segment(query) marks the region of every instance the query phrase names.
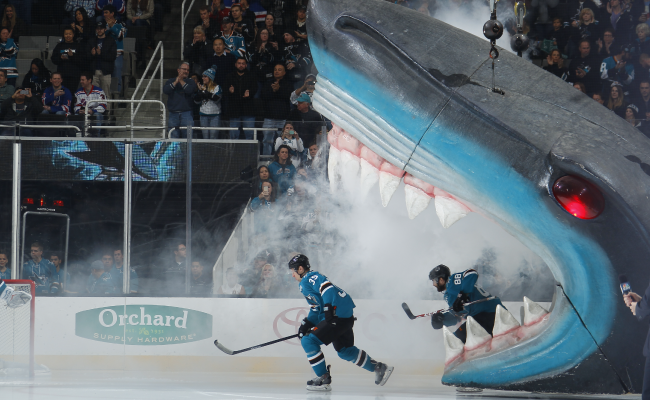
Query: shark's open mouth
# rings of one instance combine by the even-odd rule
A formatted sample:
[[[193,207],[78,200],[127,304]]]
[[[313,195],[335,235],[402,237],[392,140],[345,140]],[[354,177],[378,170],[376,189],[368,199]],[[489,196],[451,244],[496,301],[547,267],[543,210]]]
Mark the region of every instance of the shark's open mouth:
[[[441,22],[382,0],[311,0],[308,13],[308,35],[318,79],[312,106],[336,125],[328,137],[331,145],[329,171],[332,184],[364,196],[376,184],[385,206],[402,181],[405,185],[408,216],[414,218],[433,202],[440,221],[446,228],[473,211],[502,227],[545,262],[558,284],[554,304],[549,314],[527,301],[522,322],[500,309],[494,338],[470,325],[471,335],[464,347],[447,332],[447,360],[443,383],[452,385],[567,392],[619,393],[640,391],[644,361],[640,351],[645,337],[629,327],[635,321],[620,297],[618,273],[644,285],[650,278],[647,262],[650,257],[650,184],[647,167],[650,143],[640,132],[567,84],[513,55],[503,51],[494,70],[490,66],[487,42]],[[598,213],[587,215],[566,205],[554,190],[561,180],[582,181],[596,190],[603,201]],[[490,90],[495,81],[503,91],[500,95]]]
[[[449,227],[472,211],[464,201],[409,174],[382,158],[348,132],[333,123],[333,129],[327,134],[330,145],[328,168],[331,191],[343,190],[365,198],[378,183],[382,204],[386,207],[403,178],[408,216],[412,219],[422,212],[434,200],[436,213],[443,227]],[[548,326],[551,314],[541,306],[525,296],[520,323],[508,310],[501,306],[497,306],[494,329],[491,335],[470,316],[467,320],[467,338],[465,343],[455,337],[451,330],[444,326],[445,368],[448,372],[464,362],[491,355],[516,346],[521,346],[538,335]],[[554,301],[551,310],[556,306]]]

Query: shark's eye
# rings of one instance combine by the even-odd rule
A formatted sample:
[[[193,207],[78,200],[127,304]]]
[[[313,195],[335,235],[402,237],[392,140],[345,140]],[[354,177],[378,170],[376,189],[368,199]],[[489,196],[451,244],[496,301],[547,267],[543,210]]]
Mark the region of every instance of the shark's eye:
[[[574,176],[567,175],[557,179],[552,188],[553,193],[556,199],[565,210],[575,217],[582,219],[592,219],[601,214],[605,206],[605,200],[599,189],[592,184],[581,178]]]

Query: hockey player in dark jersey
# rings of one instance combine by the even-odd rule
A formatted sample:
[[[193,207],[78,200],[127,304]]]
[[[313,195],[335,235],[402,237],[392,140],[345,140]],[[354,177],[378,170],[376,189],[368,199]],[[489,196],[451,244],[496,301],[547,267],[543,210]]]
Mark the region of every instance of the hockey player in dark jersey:
[[[497,305],[503,306],[499,298],[489,300],[466,306],[463,304],[478,301],[492,296],[477,283],[478,272],[472,268],[459,273],[452,274],[447,266],[441,264],[430,270],[429,279],[433,281],[433,286],[440,292],[444,292],[444,299],[453,310],[449,312],[432,314],[431,322],[434,329],[440,329],[444,326],[453,326],[462,318],[473,317],[491,335],[493,330]],[[465,343],[467,334],[465,321],[453,334]]]
[[[355,319],[353,315],[354,303],[350,296],[344,291],[331,283],[327,277],[316,271],[312,271],[308,259],[305,255],[298,254],[289,261],[289,267],[292,271],[292,275],[299,283],[300,291],[305,297],[311,308],[307,317],[303,320],[298,333],[309,361],[317,377],[307,382],[307,389],[314,391],[331,391],[330,365],[327,366],[320,346],[332,343],[340,358],[354,363],[358,366],[371,372],[375,372],[375,383],[382,386],[386,383],[394,368],[383,363],[375,361],[364,351],[357,348],[354,344],[353,326]]]

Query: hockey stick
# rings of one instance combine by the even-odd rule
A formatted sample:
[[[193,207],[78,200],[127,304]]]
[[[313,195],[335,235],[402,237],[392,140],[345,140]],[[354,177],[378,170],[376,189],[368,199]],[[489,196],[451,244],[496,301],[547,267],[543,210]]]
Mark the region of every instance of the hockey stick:
[[[413,320],[418,318],[427,317],[433,315],[437,313],[442,313],[451,311],[453,308],[442,309],[437,311],[418,315],[414,315],[411,311],[408,305],[404,302],[402,303],[402,307],[407,315],[409,319]],[[463,304],[464,307],[467,306],[487,301],[492,300],[496,298],[495,296],[491,296],[486,298]]]
[[[298,337],[298,333],[293,335],[289,336],[265,343],[251,347],[240,350],[233,351],[227,348],[216,340],[214,342],[215,346],[225,353],[229,355],[235,355],[244,352],[267,346],[270,345],[287,340]]]

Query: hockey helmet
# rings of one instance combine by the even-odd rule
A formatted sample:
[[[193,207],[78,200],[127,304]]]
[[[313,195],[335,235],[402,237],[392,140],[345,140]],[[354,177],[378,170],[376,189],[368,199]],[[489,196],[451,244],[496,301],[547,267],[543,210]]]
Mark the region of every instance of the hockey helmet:
[[[433,281],[437,282],[439,278],[443,278],[443,279],[447,280],[451,274],[450,269],[446,266],[442,264],[440,264],[431,270],[429,274],[429,279]]]
[[[308,257],[302,254],[297,254],[289,261],[288,265],[290,269],[296,270],[301,266],[306,270],[310,270],[310,266]]]

